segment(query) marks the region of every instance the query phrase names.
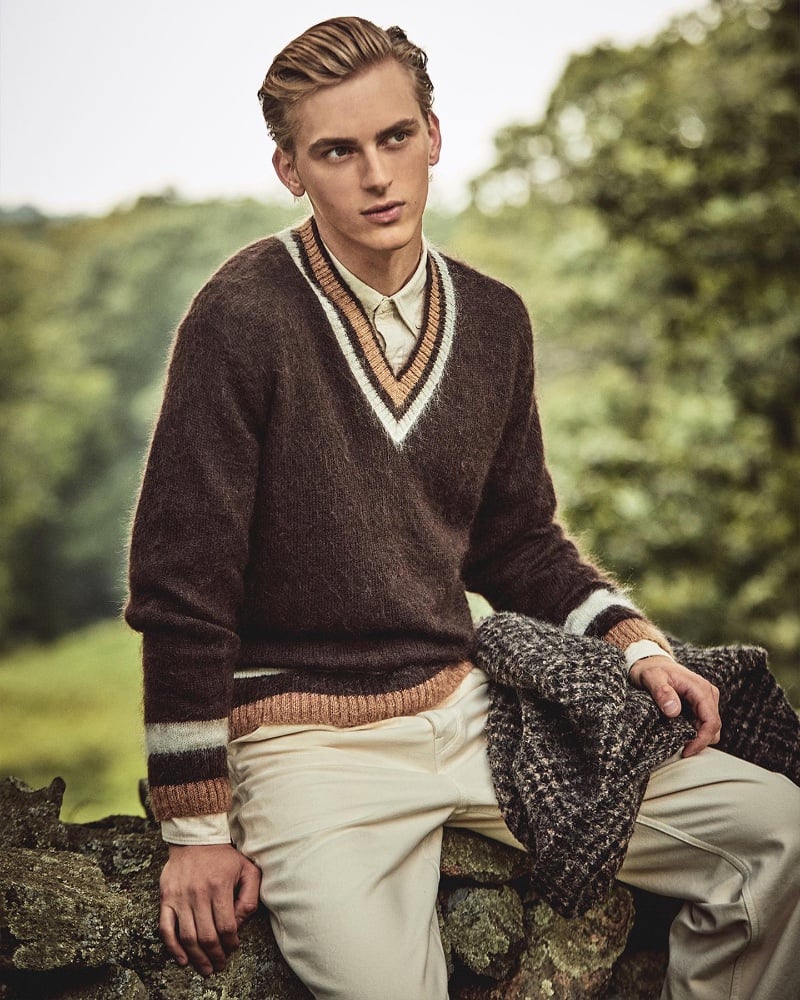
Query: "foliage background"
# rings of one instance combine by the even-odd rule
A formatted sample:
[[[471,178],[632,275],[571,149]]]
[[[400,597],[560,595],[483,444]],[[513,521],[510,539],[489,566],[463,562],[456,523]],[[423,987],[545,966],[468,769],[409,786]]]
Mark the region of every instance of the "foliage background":
[[[429,216],[428,236],[451,252],[515,286],[528,303],[536,329],[540,405],[563,517],[584,548],[626,583],[653,618],[681,637],[700,643],[752,642],[765,645],[792,700],[800,706],[800,564],[798,375],[800,371],[798,292],[800,25],[795,4],[771,0],[719,0],[678,21],[646,47],[595,49],[571,60],[540,122],[511,124],[497,136],[496,165],[473,183],[473,203],[457,216]],[[72,819],[136,808],[135,782],[140,773],[137,642],[119,622],[127,528],[173,330],[195,289],[235,248],[301,218],[307,209],[247,202],[191,204],[166,191],[99,218],[46,219],[31,208],[3,214],[0,230],[0,556],[0,697],[3,705],[0,768],[38,784],[64,773]]]

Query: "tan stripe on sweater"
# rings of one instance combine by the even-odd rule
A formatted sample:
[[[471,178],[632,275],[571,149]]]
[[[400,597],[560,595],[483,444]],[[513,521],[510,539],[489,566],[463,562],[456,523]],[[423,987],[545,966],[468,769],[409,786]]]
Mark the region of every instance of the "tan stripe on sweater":
[[[643,640],[652,640],[671,654],[672,650],[668,641],[661,631],[651,623],[642,619],[625,619],[614,626],[603,636],[605,640],[623,651],[632,643]]]
[[[218,778],[179,785],[151,786],[149,790],[152,809],[157,820],[188,816],[194,816],[226,812],[230,809],[231,801],[230,785],[227,778]]]
[[[436,345],[441,315],[441,296],[437,267],[431,258],[432,277],[426,327],[415,350],[415,355],[411,365],[399,381],[387,362],[372,325],[349,290],[343,284],[326,260],[315,237],[312,222],[309,220],[297,230],[315,277],[324,293],[340,310],[355,333],[360,352],[381,387],[396,408],[403,406],[424,375]]]
[[[431,709],[451,694],[468,674],[474,665],[468,660],[445,667],[430,679],[408,689],[368,695],[348,695],[301,692],[287,692],[233,708],[230,719],[230,738],[234,739],[252,732],[260,726],[285,724],[306,725],[328,725],[341,728],[368,724],[394,717],[412,715]]]

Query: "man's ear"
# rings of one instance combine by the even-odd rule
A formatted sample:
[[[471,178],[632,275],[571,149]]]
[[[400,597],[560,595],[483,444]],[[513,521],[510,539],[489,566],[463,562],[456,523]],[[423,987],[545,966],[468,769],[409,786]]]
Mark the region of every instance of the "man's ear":
[[[433,166],[438,162],[441,150],[441,145],[442,141],[438,117],[431,111],[428,115],[428,131],[430,144],[429,165]]]
[[[276,148],[272,158],[273,167],[280,181],[295,197],[302,197],[305,192],[305,188],[296,171],[294,155],[280,148]]]

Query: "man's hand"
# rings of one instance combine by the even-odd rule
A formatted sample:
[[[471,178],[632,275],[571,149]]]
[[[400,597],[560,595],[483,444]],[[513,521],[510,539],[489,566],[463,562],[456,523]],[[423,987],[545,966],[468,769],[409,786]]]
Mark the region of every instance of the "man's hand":
[[[230,845],[169,846],[169,858],[161,874],[159,932],[164,943],[179,965],[184,966],[190,963],[203,977],[224,970],[229,956],[239,945],[238,931],[243,921],[255,911],[258,904],[261,873],[257,867]]]
[[[676,717],[682,710],[681,698],[693,712],[697,736],[685,745],[681,756],[687,757],[698,753],[707,746],[719,742],[722,724],[718,709],[719,689],[702,677],[666,656],[650,656],[636,661],[630,671],[629,677],[635,685],[648,691],[662,712],[669,717]]]

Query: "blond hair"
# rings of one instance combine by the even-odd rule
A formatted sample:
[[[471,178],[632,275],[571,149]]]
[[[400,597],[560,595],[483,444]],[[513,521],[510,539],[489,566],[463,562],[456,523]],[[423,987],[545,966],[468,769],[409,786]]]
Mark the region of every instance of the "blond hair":
[[[335,84],[388,58],[394,58],[411,73],[417,101],[426,119],[430,116],[433,99],[433,86],[427,72],[427,54],[409,40],[403,30],[395,26],[383,30],[368,20],[357,17],[341,17],[324,21],[310,28],[287,45],[273,60],[258,94],[267,128],[278,147],[291,152],[294,144],[294,124],[292,113],[299,101],[323,87]]]

